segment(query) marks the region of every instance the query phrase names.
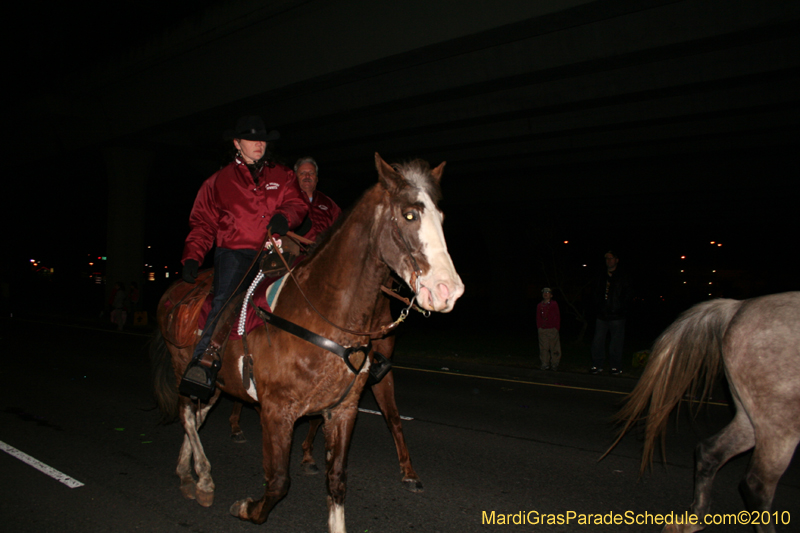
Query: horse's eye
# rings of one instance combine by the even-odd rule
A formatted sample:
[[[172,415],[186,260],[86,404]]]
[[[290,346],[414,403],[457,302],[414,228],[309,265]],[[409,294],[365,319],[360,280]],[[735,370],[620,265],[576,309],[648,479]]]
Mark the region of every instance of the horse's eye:
[[[413,211],[409,211],[403,215],[406,220],[409,221],[415,221],[417,218],[417,213]]]

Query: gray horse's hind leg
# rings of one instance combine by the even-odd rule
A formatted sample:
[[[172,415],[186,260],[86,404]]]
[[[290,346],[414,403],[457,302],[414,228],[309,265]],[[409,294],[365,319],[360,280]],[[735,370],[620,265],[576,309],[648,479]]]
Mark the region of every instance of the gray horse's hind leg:
[[[700,443],[696,450],[695,483],[695,492],[694,501],[691,508],[693,513],[702,519],[710,510],[710,497],[712,484],[717,471],[733,457],[752,448],[755,443],[754,431],[749,418],[743,409],[738,405],[736,417],[722,431]]]
[[[798,443],[800,436],[796,435],[775,436],[770,439],[762,438],[757,443],[746,474],[740,485],[740,489],[749,510],[770,513],[777,485],[783,473],[788,467]],[[755,525],[756,531],[760,533],[775,533],[774,523]]]
[[[697,516],[700,520],[700,524],[695,525],[687,524],[673,524],[665,527],[662,532],[677,533],[693,533],[704,529],[703,517],[710,512],[711,490],[716,472],[729,460],[733,457],[752,448],[755,442],[753,428],[748,416],[739,406],[735,418],[721,431],[715,435],[702,441],[696,448],[695,479],[694,500],[691,506],[691,513]]]

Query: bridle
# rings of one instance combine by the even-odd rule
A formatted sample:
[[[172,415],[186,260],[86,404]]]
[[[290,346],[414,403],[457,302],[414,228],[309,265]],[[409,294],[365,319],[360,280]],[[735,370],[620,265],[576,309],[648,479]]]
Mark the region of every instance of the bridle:
[[[394,228],[398,236],[405,246],[414,267],[413,280],[416,286],[415,294],[410,301],[381,285],[381,289],[384,293],[407,303],[407,307],[401,311],[398,319],[373,331],[359,331],[349,329],[334,323],[319,311],[310,300],[294,275],[294,271],[288,264],[283,256],[276,251],[280,248],[268,228],[268,240],[272,245],[274,250],[279,256],[287,270],[289,276],[293,281],[309,307],[328,324],[339,330],[352,335],[373,338],[381,338],[398,327],[407,317],[411,308],[415,307],[414,303],[420,287],[421,271],[409,245],[402,236],[397,225],[396,217],[392,217]],[[416,308],[427,317],[431,312]]]

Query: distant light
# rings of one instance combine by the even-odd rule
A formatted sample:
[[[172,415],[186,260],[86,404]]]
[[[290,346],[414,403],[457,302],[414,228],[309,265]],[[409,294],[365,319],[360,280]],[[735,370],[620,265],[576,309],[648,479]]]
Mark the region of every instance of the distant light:
[[[683,272],[683,270],[680,271]]]
[[[155,281],[155,273],[153,272],[149,272],[148,275],[148,281]]]
[[[716,270],[712,270],[712,273],[716,273]]]
[[[713,283],[711,282],[707,283],[710,285]]]
[[[169,267],[167,266],[163,267],[166,269]]]
[[[581,266],[585,267],[588,265],[584,264]]]
[[[149,249],[152,247],[149,245],[146,247]]]
[[[716,242],[714,241],[710,241],[710,244],[716,244]]]
[[[89,265],[92,266],[95,264],[93,262],[89,262]]]
[[[36,262],[35,259],[31,259],[30,261],[31,263],[35,263]]]
[[[683,284],[687,284],[686,280],[685,282],[684,280]]]
[[[169,278],[170,277],[169,272],[166,272],[165,274],[165,278]]]
[[[720,247],[723,245],[720,243],[718,243],[717,246]]]
[[[564,244],[568,244],[569,242],[570,241],[566,240],[562,242],[564,242]]]
[[[682,254],[681,259],[685,259],[686,257],[687,256],[683,255]]]
[[[107,260],[107,256],[102,256],[102,260],[104,261]]]

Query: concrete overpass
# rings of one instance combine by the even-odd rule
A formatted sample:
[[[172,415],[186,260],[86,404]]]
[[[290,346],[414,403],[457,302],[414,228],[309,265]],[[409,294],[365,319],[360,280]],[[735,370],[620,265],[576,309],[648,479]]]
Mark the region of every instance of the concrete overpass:
[[[563,202],[592,219],[609,206],[652,211],[655,205],[690,213],[711,191],[733,189],[737,198],[747,198],[746,174],[732,176],[732,169],[763,168],[758,184],[770,191],[780,187],[783,166],[795,158],[800,120],[800,4],[791,0],[526,0],[476,1],[273,0],[219,2],[112,62],[49,88],[23,107],[32,118],[23,136],[34,136],[43,124],[56,128],[56,154],[93,153],[88,165],[102,165],[109,181],[108,279],[135,279],[143,262],[145,214],[154,202],[182,202],[182,221],[201,180],[218,167],[222,133],[241,114],[258,113],[283,134],[278,148],[289,160],[311,153],[322,165],[323,189],[336,198],[351,199],[375,178],[370,159],[376,150],[389,159],[420,157],[436,162],[448,160],[446,202],[464,214],[479,206],[521,211],[542,198]],[[467,214],[455,221],[455,229],[486,235],[492,228],[473,229]],[[164,160],[186,162],[183,177]],[[526,216],[507,213],[513,221],[525,224]],[[173,230],[180,243],[186,223]]]

